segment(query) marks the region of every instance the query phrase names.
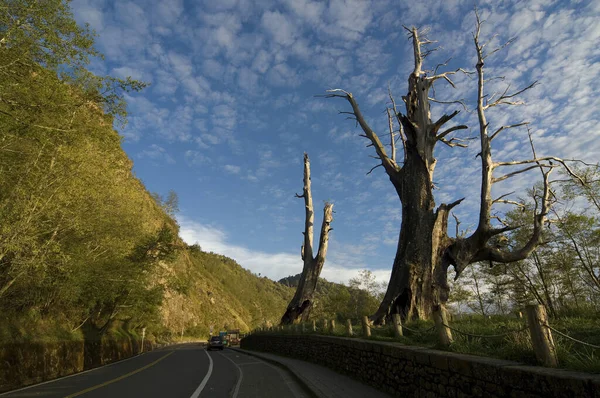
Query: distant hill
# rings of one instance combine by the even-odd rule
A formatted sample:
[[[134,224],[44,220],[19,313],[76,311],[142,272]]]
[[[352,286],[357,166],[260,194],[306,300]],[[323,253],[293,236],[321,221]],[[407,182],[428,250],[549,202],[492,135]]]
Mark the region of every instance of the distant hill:
[[[260,277],[243,268],[233,260],[220,254],[203,252],[196,246],[190,246],[177,260],[170,264],[173,279],[179,281],[174,285],[180,288],[168,290],[162,309],[165,328],[171,331],[184,329],[184,334],[202,336],[207,336],[212,325],[214,331],[236,328],[246,331],[266,323],[277,324],[295,290],[264,277]]]
[[[364,315],[371,315],[376,309],[379,301],[373,296],[364,290],[351,287],[338,283],[328,281],[320,277],[316,289],[313,309],[310,314],[312,318],[320,319],[324,318],[342,321],[349,318],[356,319]],[[301,274],[296,274],[280,279],[278,283],[295,291],[295,289],[298,285]]]

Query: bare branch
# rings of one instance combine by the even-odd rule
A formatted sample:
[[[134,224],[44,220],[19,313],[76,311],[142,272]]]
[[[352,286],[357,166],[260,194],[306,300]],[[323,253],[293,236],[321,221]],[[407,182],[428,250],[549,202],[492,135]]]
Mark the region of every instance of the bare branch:
[[[493,166],[494,168],[504,166],[508,166],[526,164],[536,163],[544,161],[550,161],[550,165],[548,166],[553,166],[552,161],[555,161],[559,163],[564,167],[568,174],[578,181],[579,181],[582,186],[586,185],[585,181],[570,168],[566,163],[567,161],[574,162],[579,161],[575,159],[562,159],[557,157],[551,156],[546,156],[544,157],[531,159],[518,161],[498,162],[494,163]]]
[[[513,192],[510,192],[506,194],[502,195],[496,199],[493,200],[493,202],[495,202],[502,199],[515,193],[515,191],[511,191]]]
[[[451,101],[444,101],[438,100],[434,98],[428,97],[429,101],[442,104],[459,104],[463,107],[465,111],[468,111],[466,104],[463,99]]]
[[[429,77],[428,77],[424,80],[426,80],[431,84],[437,80],[441,79],[445,79],[453,88],[457,88],[456,87],[452,80],[447,76],[452,75],[458,72],[458,68],[456,71],[452,71],[446,72]]]
[[[513,98],[534,87],[538,84],[538,80],[528,86],[511,94],[506,94],[510,86],[508,86],[502,95],[497,99],[491,103],[484,106],[484,110],[488,109],[501,104],[510,105],[520,105],[524,103],[523,101],[509,101],[509,99]]]
[[[521,122],[521,123],[510,125],[503,126],[496,130],[490,137],[490,141],[494,139],[500,132],[506,129],[508,129],[518,127],[525,125],[529,125],[529,122]]]
[[[330,225],[333,220],[333,203],[326,202],[324,208],[323,215],[323,219],[319,242],[319,246],[316,258],[315,259],[320,269],[323,266],[327,252],[328,246],[329,233],[334,229]]]
[[[534,165],[507,174],[497,178],[492,178],[492,183],[496,183],[507,179],[517,175],[539,167],[538,165]],[[541,167],[545,167],[552,168],[553,166],[542,164]]]
[[[432,127],[432,132],[435,134],[442,126],[453,118],[461,112],[457,110],[450,114],[451,115],[445,114],[438,119],[438,121],[436,121]]]
[[[447,209],[445,210],[449,211],[453,208],[460,204],[466,198],[461,198],[447,205]]]
[[[390,136],[391,157],[391,161],[395,162],[396,160],[396,150],[394,136],[393,119],[389,108],[386,108],[387,115],[388,117],[388,121]]]
[[[464,144],[460,141],[466,141],[464,140],[459,139],[455,137],[448,140],[444,138],[439,138],[440,141],[450,147],[454,147],[459,146],[457,147],[467,148],[468,146],[468,144]]]
[[[481,46],[482,51],[492,40],[498,36],[498,34],[493,34],[488,41]]]
[[[441,133],[437,136],[437,139],[441,139],[448,135],[450,133],[454,131],[466,129],[468,129],[468,126],[464,125],[458,125],[450,128]]]
[[[455,236],[458,237],[460,236],[459,231],[459,227],[460,223],[461,223],[456,215],[452,212],[451,214],[455,220],[456,226],[455,232]]]
[[[516,39],[516,37],[514,37],[510,39],[502,45],[498,47],[490,52],[484,55],[483,58],[484,60],[491,55],[503,49],[514,42]],[[491,40],[491,39],[487,42],[481,47],[481,51]]]
[[[484,78],[484,82],[488,82],[496,80],[500,80],[503,81],[505,80],[505,76],[495,76],[497,77],[492,77],[485,79]]]
[[[407,139],[404,133],[402,122],[398,112],[397,109],[395,101],[392,95],[390,87],[388,85],[388,93],[390,100],[392,104],[392,108],[395,116],[396,116],[399,126],[399,135],[402,141],[403,149],[403,155],[405,158],[406,154],[406,143]]]
[[[524,204],[516,201],[501,199],[497,199],[499,200],[494,200],[494,203],[498,203],[509,204],[515,205],[523,208],[526,207]]]
[[[495,228],[490,230],[490,234],[491,236],[498,235],[503,233],[512,231],[520,228],[524,226],[522,225],[505,225],[504,227],[500,228]]]
[[[310,161],[307,153],[305,151],[304,156],[304,168],[303,189],[303,193],[300,197],[304,198],[305,206],[305,218],[304,245],[303,243],[305,257],[312,259],[313,257],[313,233],[314,217],[313,204],[311,190]]]
[[[451,60],[453,58],[449,58],[449,59],[444,62],[445,63],[439,64],[437,65],[434,70],[433,74],[436,75],[439,68],[443,66],[447,66],[447,65]]]
[[[375,149],[379,159],[381,159],[384,167],[388,175],[392,175],[400,171],[400,167],[387,154],[384,146],[375,132],[369,126],[363,116],[357,103],[351,93],[341,89],[330,89],[325,97],[329,98],[334,97],[345,98],[351,105],[353,113],[366,136],[371,142]]]
[[[509,226],[509,224],[507,223],[502,219],[498,216],[497,215],[493,215],[489,218],[494,219],[496,219],[498,221],[502,224],[506,226]]]
[[[366,173],[368,175],[372,173],[372,170],[373,172],[376,168],[384,166],[382,165],[384,164],[379,164],[370,169],[370,171]]]

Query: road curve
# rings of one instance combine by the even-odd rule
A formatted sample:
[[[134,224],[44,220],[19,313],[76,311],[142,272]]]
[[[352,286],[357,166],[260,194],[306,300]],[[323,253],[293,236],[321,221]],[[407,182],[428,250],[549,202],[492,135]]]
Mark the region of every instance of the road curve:
[[[19,398],[42,397],[46,398],[65,397],[71,398],[80,397],[90,398],[111,397],[117,398],[134,397],[212,398],[227,397],[235,398],[256,397],[285,397],[304,398],[308,396],[305,392],[286,371],[258,359],[233,350],[213,351],[208,352],[201,344],[185,344],[161,349],[85,372],[0,395],[3,398]]]

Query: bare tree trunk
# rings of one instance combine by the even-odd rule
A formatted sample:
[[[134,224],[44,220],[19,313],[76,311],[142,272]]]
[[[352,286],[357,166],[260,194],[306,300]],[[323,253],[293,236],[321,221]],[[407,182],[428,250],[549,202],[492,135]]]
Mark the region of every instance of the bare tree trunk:
[[[333,203],[326,203],[324,207],[323,220],[321,230],[317,255],[313,257],[313,234],[314,216],[311,189],[310,168],[310,162],[307,153],[304,153],[304,186],[302,195],[296,195],[296,197],[303,198],[305,203],[305,221],[304,242],[301,249],[301,255],[304,262],[303,271],[297,288],[295,294],[281,319],[281,324],[293,324],[299,317],[302,322],[307,322],[313,303],[313,298],[319,276],[324,264],[328,247],[328,235],[331,230],[330,224],[333,220]]]
[[[420,36],[416,28],[406,29],[413,41],[414,69],[408,80],[409,91],[402,99],[406,107],[405,115],[397,111],[394,99],[390,93],[392,108],[388,113],[390,133],[390,156],[376,133],[370,128],[352,94],[342,89],[327,90],[326,98],[337,97],[346,99],[352,107],[352,112],[343,112],[352,115],[374,148],[381,163],[372,168],[383,167],[394,187],[402,204],[402,222],[397,250],[387,291],[379,308],[371,318],[374,323],[381,324],[390,314],[400,313],[403,318],[430,318],[434,307],[447,302],[449,290],[447,272],[450,265],[454,266],[457,278],[468,265],[480,261],[506,263],[525,259],[541,241],[541,232],[549,204],[549,188],[548,177],[553,168],[562,165],[571,175],[575,176],[563,160],[555,157],[536,157],[530,135],[533,158],[520,161],[492,162],[491,141],[502,131],[527,124],[523,122],[501,127],[489,135],[485,111],[492,107],[520,104],[513,99],[536,84],[510,94],[507,89],[500,95],[490,97],[484,93],[483,67],[485,59],[503,47],[483,53],[485,45],[479,42],[480,22],[478,18],[474,39],[477,55],[477,109],[481,150],[481,194],[478,229],[468,237],[450,238],[447,233],[448,216],[451,209],[462,202],[463,198],[436,208],[433,193],[433,175],[437,161],[434,157],[434,147],[439,142],[451,147],[466,147],[463,140],[452,136],[455,131],[469,128],[463,124],[441,129],[460,112],[442,115],[435,123],[431,118],[430,102],[440,102],[428,96],[435,81],[442,79],[455,86],[449,77],[463,69],[437,74],[437,66],[432,76],[428,76],[422,68],[423,59],[434,50],[422,51],[422,47],[433,42]],[[523,246],[512,251],[502,250],[487,243],[493,238],[521,226],[492,227],[491,208],[494,203],[515,203],[504,199],[508,194],[492,200],[491,185],[532,169],[539,169],[543,177],[543,190],[535,193],[536,205],[533,233]],[[515,165],[523,168],[496,178],[492,174],[496,168]],[[402,140],[403,162],[396,163],[395,136]],[[398,130],[394,131],[393,115],[396,119]],[[449,101],[463,105],[462,101]]]

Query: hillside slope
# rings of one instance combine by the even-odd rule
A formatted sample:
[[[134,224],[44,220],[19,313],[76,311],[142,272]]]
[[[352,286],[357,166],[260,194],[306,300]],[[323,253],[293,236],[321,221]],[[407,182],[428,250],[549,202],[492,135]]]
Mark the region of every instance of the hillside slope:
[[[282,285],[264,277],[259,277],[242,267],[233,260],[219,254],[203,252],[196,246],[190,246],[172,265],[172,277],[177,279],[176,288],[167,291],[162,309],[164,325],[167,330],[199,337],[207,336],[212,326],[214,331],[236,328],[246,331],[263,324],[267,321],[273,323],[277,322],[293,293],[293,289]]]

